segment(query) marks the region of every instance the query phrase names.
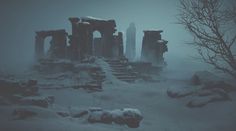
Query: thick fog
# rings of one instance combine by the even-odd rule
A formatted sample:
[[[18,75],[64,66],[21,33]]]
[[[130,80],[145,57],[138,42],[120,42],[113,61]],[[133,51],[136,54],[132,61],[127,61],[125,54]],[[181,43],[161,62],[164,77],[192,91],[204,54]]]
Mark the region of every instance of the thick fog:
[[[71,26],[68,17],[74,17],[91,16],[106,19],[115,19],[117,24],[118,31],[125,32],[131,22],[135,22],[137,29],[137,59],[140,55],[141,45],[143,34],[143,30],[155,29],[160,30],[165,30],[162,34],[163,38],[164,39],[169,41],[168,46],[169,50],[165,55],[165,59],[168,64],[167,68],[171,70],[178,69],[187,70],[187,68],[192,69],[196,67],[199,69],[204,69],[200,62],[196,62],[191,58],[196,55],[196,51],[191,47],[184,43],[191,41],[192,37],[186,32],[182,26],[177,24],[177,19],[179,4],[179,0],[59,0],[20,0],[22,1],[14,0],[1,1],[0,8],[1,21],[0,40],[0,50],[1,68],[4,69],[18,70],[33,62],[34,52],[34,43],[35,31],[42,30],[61,29],[65,28],[70,35],[71,33]]]

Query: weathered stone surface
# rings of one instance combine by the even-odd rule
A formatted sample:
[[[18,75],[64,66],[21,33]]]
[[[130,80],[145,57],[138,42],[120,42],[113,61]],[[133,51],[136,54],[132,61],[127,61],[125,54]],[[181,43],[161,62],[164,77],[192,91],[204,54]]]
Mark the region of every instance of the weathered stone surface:
[[[162,40],[161,35],[161,33],[164,31],[150,30],[146,30],[145,32],[144,30],[144,35],[142,43],[141,60],[145,62],[150,62],[154,65],[156,66],[160,66],[165,65],[163,54],[167,51],[168,51],[167,45],[168,41],[164,40]]]
[[[185,97],[191,95],[192,95],[200,88],[196,87],[170,87],[172,88],[168,88],[167,91],[167,95],[172,98],[178,98]]]
[[[40,31],[36,31],[35,42],[35,55],[38,60],[47,58],[58,59],[69,59],[78,61],[82,62],[81,61],[88,56],[95,55],[105,57],[123,57],[123,34],[120,32],[118,32],[118,35],[113,34],[117,31],[116,28],[116,23],[114,19],[108,20],[101,19],[90,17],[82,17],[80,18],[68,18],[72,26],[72,34],[70,35],[63,29],[58,30]],[[49,51],[45,55],[44,48],[44,42],[46,37],[51,37],[50,46]],[[101,38],[94,38],[93,34],[96,30],[101,34]],[[69,43],[67,43],[67,39],[69,39]]]
[[[197,71],[197,73],[196,71],[192,77],[192,84],[199,84],[197,85],[201,84],[205,84],[212,83],[219,81],[222,81],[222,79],[221,79],[215,75],[210,72],[206,71]]]
[[[69,113],[61,111],[58,111],[57,114],[62,117],[69,117],[71,115]]]
[[[191,83],[194,85],[200,85],[201,83],[200,79],[198,75],[193,75],[191,79]]]
[[[47,59],[40,59],[42,60],[38,61],[38,64],[34,66],[34,70],[44,73],[52,73],[63,72],[70,71],[74,69],[74,65],[71,61],[67,60],[63,60]]]
[[[0,96],[0,105],[10,105],[10,102],[4,97]]]
[[[191,83],[194,85],[201,85],[205,86],[202,88],[206,89],[210,89],[219,88],[224,90],[228,92],[233,91],[235,91],[236,89],[236,88],[235,88],[231,85],[226,82],[221,78],[215,75],[210,72],[206,71],[199,71],[197,72],[193,75],[191,79]]]
[[[84,116],[88,114],[89,112],[87,110],[84,110],[80,111],[75,113],[75,112],[71,114],[73,118],[79,118]]]
[[[188,107],[193,108],[197,108],[202,107],[208,104],[213,102],[224,101],[230,100],[229,95],[228,97],[227,93],[219,92],[213,92],[215,93],[210,93],[208,94],[197,98],[189,101],[186,105]]]
[[[0,95],[5,95],[3,96],[9,95],[7,96],[11,95],[18,94],[26,96],[30,96],[35,95],[38,93],[37,81],[35,80],[29,80],[27,83],[15,81],[13,80],[0,80]]]
[[[142,114],[141,113],[138,109],[125,108],[123,109],[119,109],[110,111],[108,110],[96,110],[90,111],[88,119],[89,122],[92,123],[98,122],[103,123],[112,123],[112,122],[123,125],[124,124],[125,124],[131,128],[135,128],[139,127],[140,123],[143,118]]]
[[[191,85],[189,85],[186,87],[180,87],[182,88],[176,87],[168,88],[167,93],[168,96],[174,98],[181,98],[186,97],[187,104],[186,105],[187,107],[194,108],[204,107],[210,103],[222,101],[226,101],[231,100],[230,96],[229,95],[230,92],[235,91],[235,88],[231,85],[223,81],[223,80],[211,73],[206,71],[199,71],[194,74],[190,81],[191,81]]]
[[[38,114],[36,112],[22,108],[22,110],[20,107],[19,109],[15,109],[13,113],[13,117],[14,116],[16,120],[22,120],[36,116]]]
[[[25,105],[29,105],[36,106],[40,107],[47,108],[54,103],[54,97],[52,96],[42,97],[44,96],[36,96],[32,97],[28,97],[22,98],[19,102],[21,103],[19,104]]]
[[[125,54],[127,58],[131,61],[133,61],[135,59],[136,53],[136,28],[134,23],[131,23],[126,31],[126,49]]]
[[[35,55],[38,60],[44,58],[48,55],[48,57],[51,58],[65,58],[66,56],[67,34],[65,30],[63,29],[61,30],[56,30],[44,31],[40,31],[36,32],[35,43]],[[44,53],[44,41],[46,37],[52,37],[52,41],[51,39],[50,44],[51,45],[49,51],[48,50],[47,55],[45,54]]]

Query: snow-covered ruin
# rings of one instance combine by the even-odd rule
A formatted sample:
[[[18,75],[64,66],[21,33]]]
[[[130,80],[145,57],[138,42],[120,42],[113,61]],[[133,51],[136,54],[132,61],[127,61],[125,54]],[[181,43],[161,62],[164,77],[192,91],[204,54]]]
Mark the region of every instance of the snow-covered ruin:
[[[39,31],[36,32],[35,43],[35,53],[36,59],[48,58],[59,59],[68,59],[80,61],[84,59],[88,56],[98,56],[107,58],[112,59],[120,59],[125,58],[124,51],[123,37],[123,33],[119,32],[115,36],[116,30],[116,24],[115,20],[106,20],[90,17],[84,17],[78,18],[72,17],[74,18],[68,18],[72,26],[72,34],[68,34],[64,29],[59,30]],[[163,53],[167,51],[167,41],[161,39],[161,31],[151,30],[153,31],[144,31],[143,45],[142,52],[142,61],[144,61],[156,64],[164,63]],[[136,29],[128,29],[127,32],[126,54],[131,53],[126,56],[130,59],[134,59],[135,55],[135,37]],[[45,52],[44,42],[47,37],[51,37],[50,46],[49,51]],[[93,34],[96,30],[101,34],[101,38],[94,38]],[[135,28],[134,26],[130,28]],[[68,39],[70,41],[67,43]]]
[[[167,45],[168,41],[164,40],[161,35],[162,30],[144,30],[142,42],[141,57],[136,60],[136,28],[134,23],[131,23],[126,32],[126,44],[124,44],[123,33],[116,30],[116,24],[115,20],[107,20],[90,17],[86,17],[76,18],[69,18],[72,28],[72,34],[63,29],[44,31],[37,31],[35,38],[35,60],[31,68],[20,74],[10,74],[0,70],[0,130],[32,130],[39,131],[46,130],[61,131],[70,130],[75,131],[80,130],[99,131],[114,130],[118,131],[123,130],[151,130],[170,130],[187,131],[191,130],[196,131],[200,130],[205,131],[212,130],[221,131],[225,129],[235,128],[235,124],[230,122],[236,120],[235,113],[235,84],[231,81],[215,75],[207,71],[200,71],[196,72],[187,78],[180,78],[173,72],[164,67],[167,65],[164,58],[164,53],[168,51]],[[51,37],[50,45],[47,51],[45,48],[49,37]],[[96,30],[100,33],[102,37],[97,37],[93,34]],[[227,110],[218,104],[228,107]],[[221,125],[224,128],[219,128],[215,125]],[[126,51],[123,50],[126,45]]]

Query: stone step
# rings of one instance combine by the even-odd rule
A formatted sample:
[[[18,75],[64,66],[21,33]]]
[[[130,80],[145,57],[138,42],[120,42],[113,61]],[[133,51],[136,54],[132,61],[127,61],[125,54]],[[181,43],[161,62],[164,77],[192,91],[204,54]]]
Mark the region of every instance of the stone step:
[[[135,82],[136,79],[120,79],[118,80],[124,81],[129,83],[134,82]]]
[[[126,72],[128,72],[127,69],[115,69],[117,70],[112,70],[112,74],[113,73]]]
[[[128,67],[126,65],[120,64],[116,64],[112,65],[109,66],[113,67]]]
[[[123,63],[119,61],[107,61],[108,64],[122,64],[126,65],[126,63]]]
[[[106,62],[122,62],[118,59],[105,59]]]
[[[134,76],[115,76],[119,79],[136,79],[138,77]]]
[[[106,59],[105,61],[109,64],[112,74],[118,79],[122,81],[129,82],[133,82],[137,79],[136,74],[136,72],[131,71],[133,70],[128,70],[127,65],[128,67],[128,64],[116,59]]]
[[[136,73],[134,72],[114,72],[111,74],[118,76],[123,75],[127,75],[125,76],[129,75],[136,76]]]

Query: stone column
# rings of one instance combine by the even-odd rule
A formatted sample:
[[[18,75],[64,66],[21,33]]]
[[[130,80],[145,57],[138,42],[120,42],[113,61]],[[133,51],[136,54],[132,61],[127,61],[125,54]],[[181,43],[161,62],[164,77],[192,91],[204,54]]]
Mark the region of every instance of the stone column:
[[[118,33],[119,49],[119,57],[123,57],[124,56],[124,52],[123,41],[123,33],[121,32]]]
[[[71,21],[72,29],[72,35],[68,38],[70,38],[70,47],[69,45],[70,53],[69,52],[71,59],[75,60],[79,60],[80,59],[79,52],[79,38],[78,33],[79,35],[78,28],[78,22],[81,20],[78,18],[69,18],[70,23]]]
[[[142,45],[141,60],[143,61],[150,62],[154,65],[160,65],[164,64],[164,60],[163,55],[167,50],[167,45],[165,45],[169,42],[161,39],[161,33],[164,31],[149,30],[148,31],[144,31],[144,35]]]
[[[50,49],[52,57],[59,58],[65,58],[66,56],[66,48],[67,44],[66,46],[67,40],[67,34],[65,30],[60,30],[52,32],[52,41]]]
[[[37,60],[38,60],[44,57],[44,37],[40,36],[37,34],[35,37],[35,56]]]
[[[77,29],[77,23],[81,20],[78,18],[69,18],[70,23],[71,21],[72,29],[72,34],[73,36],[78,34]]]
[[[90,28],[90,24],[86,22],[80,22],[78,26],[78,46],[79,44],[78,49],[79,49],[78,51],[80,60],[84,58],[85,58],[86,55],[91,55],[92,53],[92,38],[91,40],[92,35],[91,35],[92,33]]]
[[[133,61],[135,59],[136,53],[136,28],[134,23],[131,23],[128,28],[126,32],[126,49],[125,53],[127,58],[131,61]]]
[[[114,30],[105,30],[102,34],[102,38],[103,50],[102,48],[103,52],[103,56],[106,57],[111,58],[113,56],[112,49],[113,45],[111,45],[115,43],[113,43],[114,41],[114,35],[113,37]]]

